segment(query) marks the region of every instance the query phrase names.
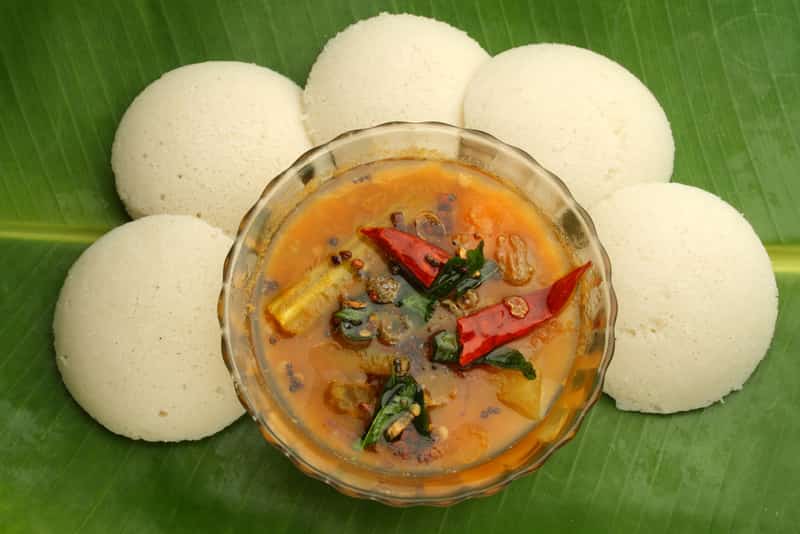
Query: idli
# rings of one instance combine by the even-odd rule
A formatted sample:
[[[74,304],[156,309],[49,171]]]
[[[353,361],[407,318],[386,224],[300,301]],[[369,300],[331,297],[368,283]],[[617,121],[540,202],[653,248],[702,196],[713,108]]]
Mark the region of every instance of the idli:
[[[490,57],[467,33],[434,19],[406,14],[383,14],[357,22],[330,39],[314,63],[306,84],[304,95],[307,128],[314,142],[322,143],[345,131],[367,127],[390,121],[439,121],[459,126],[463,124],[462,103],[467,84],[481,64]]]
[[[301,90],[295,83],[269,69],[246,63],[226,61],[213,61],[181,67],[166,73],[138,95],[125,113],[117,130],[112,149],[112,164],[118,193],[133,218],[156,214],[181,214],[197,216],[231,234],[235,233],[242,216],[256,201],[267,183],[311,147],[302,122]]]
[[[528,152],[545,167],[563,179],[579,202],[587,208],[617,189],[640,182],[669,182],[673,170],[674,144],[669,123],[663,110],[649,90],[633,75],[614,61],[586,49],[560,44],[535,44],[511,49],[496,56],[481,67],[469,85],[464,102],[465,125],[469,128],[484,130]]]
[[[616,325],[616,350],[605,380],[605,391],[615,399],[618,408],[645,412],[668,413],[702,408],[722,399],[728,392],[741,389],[770,346],[777,316],[778,292],[769,257],[750,224],[732,207],[714,195],[694,187],[673,184],[641,184],[620,190],[596,206],[593,213],[600,237],[611,259],[614,285],[619,303],[619,313]]]
[[[152,441],[194,440],[213,434],[236,420],[243,412],[221,354],[220,330],[217,318],[217,300],[221,285],[223,262],[232,242],[223,232],[194,217],[161,215],[142,218],[112,230],[87,249],[70,269],[57,302],[54,321],[55,353],[64,383],[77,402],[96,420],[111,431],[131,438]]]

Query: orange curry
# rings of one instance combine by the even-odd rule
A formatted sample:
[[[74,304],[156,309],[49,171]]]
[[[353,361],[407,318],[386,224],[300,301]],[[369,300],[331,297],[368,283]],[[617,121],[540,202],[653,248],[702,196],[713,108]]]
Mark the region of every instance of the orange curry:
[[[561,389],[576,352],[579,309],[572,292],[583,271],[574,267],[570,252],[535,206],[495,178],[462,164],[417,160],[388,160],[352,169],[338,176],[309,197],[286,219],[267,251],[258,337],[263,338],[268,377],[289,411],[309,433],[340,456],[375,467],[406,472],[450,469],[485,460],[509,445],[537,424]]]

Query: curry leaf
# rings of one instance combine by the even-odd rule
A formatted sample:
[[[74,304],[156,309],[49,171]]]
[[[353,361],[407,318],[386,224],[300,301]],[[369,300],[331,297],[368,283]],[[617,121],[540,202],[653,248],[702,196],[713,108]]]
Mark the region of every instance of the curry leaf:
[[[501,347],[473,361],[467,368],[477,365],[485,365],[500,368],[518,370],[529,380],[535,379],[536,375],[533,365],[517,349],[509,349]],[[432,360],[439,363],[458,363],[460,348],[455,334],[444,329],[433,336],[431,346]]]
[[[393,373],[385,384],[379,403],[373,416],[371,424],[359,443],[360,448],[364,449],[373,445],[378,442],[389,426],[405,412],[410,412],[412,406],[422,394],[422,389],[410,375],[399,376]],[[425,416],[423,428],[430,427],[427,413],[424,409],[424,400],[423,398],[422,411],[418,417]]]
[[[499,268],[497,264],[491,260],[487,260],[479,270],[479,277],[471,276],[464,277],[456,284],[455,295],[459,297],[465,294],[468,290],[477,288],[479,286],[487,280],[499,273]]]
[[[409,311],[422,319],[425,323],[430,319],[433,313],[436,301],[427,297],[412,289],[409,290],[409,291],[399,302],[400,307]]]
[[[454,363],[458,362],[459,348],[458,342],[455,333],[444,330],[432,336],[432,360],[441,363]]]
[[[420,414],[414,418],[413,423],[418,433],[429,438],[431,430],[431,420],[425,402],[425,397],[423,388],[418,384],[414,398],[416,403],[420,406]]]
[[[499,268],[496,263],[485,259],[483,251],[484,244],[482,240],[479,245],[474,249],[467,251],[464,258],[455,256],[446,262],[441,268],[430,288],[423,293],[416,290],[408,282],[404,283],[405,287],[402,292],[404,296],[399,300],[398,305],[407,308],[426,322],[431,319],[437,300],[453,295],[458,298],[469,290],[476,288],[499,272]]]
[[[473,361],[470,365],[487,365],[495,367],[520,371],[527,379],[532,380],[536,378],[536,373],[532,364],[523,356],[521,352],[515,349],[509,349],[499,348],[492,352]]]
[[[487,278],[497,272],[497,267],[487,269],[484,274],[484,268],[486,262],[483,251],[484,244],[482,240],[475,249],[467,251],[464,258],[457,255],[446,262],[441,268],[436,278],[426,293],[432,298],[439,299],[444,298],[455,292],[456,296],[460,296],[468,290],[477,287]]]

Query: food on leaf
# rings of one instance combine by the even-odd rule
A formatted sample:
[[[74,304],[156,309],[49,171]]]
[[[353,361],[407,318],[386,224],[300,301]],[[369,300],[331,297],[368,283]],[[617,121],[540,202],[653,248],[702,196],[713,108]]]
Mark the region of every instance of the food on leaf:
[[[303,96],[304,107],[307,114],[306,125],[314,143],[320,144],[343,132],[376,125],[389,121],[438,121],[458,125],[462,123],[462,102],[465,89],[473,74],[489,57],[479,44],[463,31],[438,20],[407,14],[381,14],[352,24],[329,40],[315,61],[308,76]]]
[[[650,90],[627,69],[607,57],[586,49],[564,44],[542,43],[522,46],[504,51],[483,64],[469,84],[463,103],[465,126],[489,132],[535,156],[542,165],[563,180],[580,203],[591,211],[594,204],[615,191],[624,187],[644,182],[668,182],[672,176],[675,148],[668,117]]]
[[[613,264],[615,289],[621,304],[615,330],[616,348],[603,387],[620,409],[656,413],[669,413],[702,408],[721,400],[732,391],[740,390],[768,352],[778,316],[778,288],[769,257],[755,230],[736,209],[714,195],[694,187],[673,183],[640,185],[619,191],[597,206],[596,224]],[[641,221],[642,229],[625,221]]]
[[[270,178],[276,176],[312,145],[304,128],[300,89],[293,81],[274,71],[251,63],[231,61],[208,61],[179,67],[164,74],[145,88],[133,101],[121,119],[112,146],[111,162],[119,195],[130,215],[135,218],[159,214],[188,215],[198,217],[234,236],[242,217],[256,200]]]
[[[243,413],[221,356],[216,304],[221,268],[232,241],[221,231],[194,217],[166,215],[144,217],[123,225],[106,234],[84,251],[68,273],[55,308],[54,327],[56,362],[66,387],[78,403],[96,420],[111,431],[131,438],[152,441],[196,440],[215,433],[232,423]]]

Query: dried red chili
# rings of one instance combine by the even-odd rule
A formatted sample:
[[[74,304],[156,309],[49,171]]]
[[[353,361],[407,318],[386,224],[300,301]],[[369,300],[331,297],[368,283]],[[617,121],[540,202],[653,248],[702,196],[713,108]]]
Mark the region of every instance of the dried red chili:
[[[408,233],[392,228],[362,228],[360,232],[368,237],[411,273],[427,288],[433,283],[442,265],[447,262],[450,256],[446,251],[426,241]]]
[[[459,361],[460,365],[465,366],[499,346],[530,333],[535,328],[556,315],[565,307],[583,274],[591,267],[591,262],[587,262],[558,280],[550,286],[520,297],[527,303],[528,311],[521,317],[515,317],[508,305],[503,302],[485,308],[457,320],[457,333],[461,351]]]

